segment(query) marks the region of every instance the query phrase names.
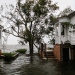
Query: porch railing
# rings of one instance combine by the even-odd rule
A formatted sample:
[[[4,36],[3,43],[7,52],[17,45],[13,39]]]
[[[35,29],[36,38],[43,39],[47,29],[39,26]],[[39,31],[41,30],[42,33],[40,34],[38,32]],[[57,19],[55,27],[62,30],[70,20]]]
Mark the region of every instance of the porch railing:
[[[48,61],[48,57],[45,46],[44,45],[43,43],[43,51],[45,55],[45,56],[47,59]]]

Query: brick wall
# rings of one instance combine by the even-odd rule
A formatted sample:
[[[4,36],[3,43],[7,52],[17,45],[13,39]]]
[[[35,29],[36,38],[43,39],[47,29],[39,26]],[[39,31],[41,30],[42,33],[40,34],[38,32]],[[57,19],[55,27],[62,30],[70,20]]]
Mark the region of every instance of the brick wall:
[[[75,44],[74,46],[71,46],[71,59],[74,60],[75,60],[75,46],[74,48]]]
[[[46,57],[44,56],[44,52],[40,50],[39,49],[39,54],[41,58],[42,58]]]
[[[71,59],[74,60],[74,51],[75,50],[71,49]]]
[[[62,60],[61,55],[60,44],[56,44],[53,51],[55,58],[57,58],[60,62]]]
[[[62,48],[66,48],[67,47],[71,49],[71,60],[75,60],[75,49],[70,47],[72,46],[69,44],[70,45],[66,44],[68,45],[64,44],[56,44],[53,51],[55,58],[56,58],[60,61],[62,61]]]

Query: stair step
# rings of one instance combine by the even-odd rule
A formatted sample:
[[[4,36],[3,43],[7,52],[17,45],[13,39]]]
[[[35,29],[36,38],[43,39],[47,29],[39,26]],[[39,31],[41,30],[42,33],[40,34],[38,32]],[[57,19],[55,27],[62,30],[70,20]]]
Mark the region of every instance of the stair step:
[[[53,55],[49,54],[46,54],[49,56],[55,56],[52,54]]]
[[[52,52],[45,52],[49,54],[49,53],[52,54],[54,53]]]
[[[55,55],[47,54],[49,56],[53,56]]]
[[[46,53],[48,54],[52,54],[55,55],[53,53]]]
[[[53,51],[49,51],[45,52],[47,53],[48,58],[55,58],[54,55]],[[46,55],[45,56],[46,58]]]
[[[48,58],[54,58],[54,56],[48,56]]]
[[[53,55],[47,55],[48,56],[55,56]],[[45,56],[46,56],[46,55],[45,55]]]

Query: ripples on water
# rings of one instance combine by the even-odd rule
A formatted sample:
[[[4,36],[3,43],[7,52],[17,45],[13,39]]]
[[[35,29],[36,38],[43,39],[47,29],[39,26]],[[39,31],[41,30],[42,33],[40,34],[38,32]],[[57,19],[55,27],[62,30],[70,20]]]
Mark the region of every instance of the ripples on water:
[[[15,60],[8,63],[1,59],[0,62],[0,75],[75,75],[75,61],[61,62],[60,62],[56,60],[51,59],[47,61],[48,60],[40,60],[42,59],[38,56],[37,52],[34,53],[37,53],[32,56],[32,57],[27,54],[20,54]]]
[[[75,62],[73,61],[64,62],[60,62],[56,60],[53,60],[53,59],[46,61],[48,60],[41,60],[38,55],[39,54],[35,54],[32,58],[32,61],[29,60],[31,60],[31,56],[29,56],[25,54],[20,54],[18,58],[17,58],[13,61],[10,62],[12,63],[5,63],[3,60],[0,60],[1,61],[0,64],[1,64],[0,67],[1,67],[0,70],[1,75],[75,75]]]

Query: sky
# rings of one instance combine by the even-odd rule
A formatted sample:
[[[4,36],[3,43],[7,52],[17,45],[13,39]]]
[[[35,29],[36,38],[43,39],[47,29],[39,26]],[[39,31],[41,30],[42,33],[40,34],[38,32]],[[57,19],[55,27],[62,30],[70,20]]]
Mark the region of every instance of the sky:
[[[71,9],[75,11],[75,3],[74,5],[75,1],[75,0],[52,0],[54,4],[56,2],[59,7],[59,10],[55,13],[57,14],[61,11],[63,11],[66,7],[71,6]],[[8,37],[7,44],[12,45],[18,44],[18,40],[20,40],[18,38],[11,35]],[[16,1],[18,0],[0,0],[0,5],[2,5],[7,4],[7,5],[11,4],[16,5]],[[49,41],[48,40],[46,36],[45,38],[45,42]]]

